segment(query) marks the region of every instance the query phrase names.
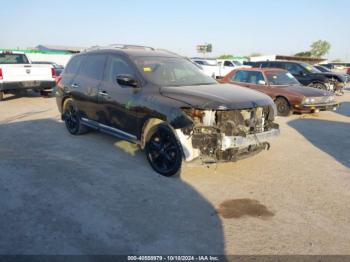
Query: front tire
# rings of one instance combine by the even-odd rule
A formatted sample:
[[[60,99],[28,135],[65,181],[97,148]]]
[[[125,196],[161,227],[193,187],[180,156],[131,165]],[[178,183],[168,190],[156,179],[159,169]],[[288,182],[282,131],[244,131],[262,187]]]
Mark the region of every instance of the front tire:
[[[275,104],[277,109],[278,116],[288,116],[292,114],[292,111],[288,101],[284,98],[282,97],[280,97],[275,100]]]
[[[180,174],[181,170],[182,162],[182,151],[181,146],[179,142],[171,129],[167,126],[163,124],[160,124],[151,129],[147,136],[149,138],[146,140],[145,151],[147,159],[151,166],[155,171],[161,175],[168,177]]]
[[[73,99],[69,98],[70,99],[65,100],[63,108],[63,117],[67,130],[73,135],[78,135],[86,133],[88,130],[86,126],[85,126],[81,123],[81,119],[77,108],[75,103]]]

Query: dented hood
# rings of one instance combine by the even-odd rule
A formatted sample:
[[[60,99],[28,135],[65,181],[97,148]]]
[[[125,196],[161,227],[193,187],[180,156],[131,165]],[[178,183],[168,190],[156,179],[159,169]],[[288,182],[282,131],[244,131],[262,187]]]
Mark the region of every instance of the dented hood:
[[[230,84],[214,84],[212,85],[200,85],[192,86],[170,87],[161,87],[160,92],[163,96],[177,100],[199,109],[243,109],[261,106],[273,105],[272,99],[268,96],[262,93],[246,88]]]

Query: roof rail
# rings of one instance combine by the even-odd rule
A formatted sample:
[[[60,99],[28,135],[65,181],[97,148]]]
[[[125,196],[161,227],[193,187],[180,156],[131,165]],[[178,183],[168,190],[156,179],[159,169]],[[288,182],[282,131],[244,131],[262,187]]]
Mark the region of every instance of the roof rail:
[[[98,46],[98,45],[87,48],[84,50],[85,52],[90,51],[96,50],[111,49],[147,49],[153,51],[155,51],[156,50],[152,47],[138,45],[134,45],[118,44],[110,44],[112,45],[104,46]]]
[[[156,51],[160,51],[164,52],[177,56],[182,56],[174,52],[168,50],[166,49],[158,48],[154,50]]]

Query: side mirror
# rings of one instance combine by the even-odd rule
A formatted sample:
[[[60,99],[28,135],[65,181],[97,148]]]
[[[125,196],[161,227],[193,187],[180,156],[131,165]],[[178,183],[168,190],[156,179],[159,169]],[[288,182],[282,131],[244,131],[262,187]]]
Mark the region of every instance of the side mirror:
[[[131,75],[124,74],[126,75],[118,75],[117,78],[117,83],[122,86],[126,86],[134,88],[138,88],[139,86],[139,84],[137,80]]]
[[[266,85],[266,82],[263,80],[259,80],[258,83],[260,85]]]
[[[307,74],[303,71],[299,71],[299,75],[301,76],[305,76]]]

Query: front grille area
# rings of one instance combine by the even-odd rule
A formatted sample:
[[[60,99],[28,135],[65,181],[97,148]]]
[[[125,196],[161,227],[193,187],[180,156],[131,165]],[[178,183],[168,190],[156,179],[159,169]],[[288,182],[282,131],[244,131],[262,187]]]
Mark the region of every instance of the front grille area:
[[[324,96],[320,97],[313,97],[314,101],[313,104],[325,104],[329,103],[333,101],[331,96]]]

